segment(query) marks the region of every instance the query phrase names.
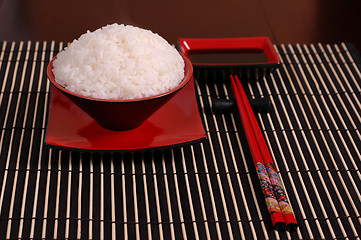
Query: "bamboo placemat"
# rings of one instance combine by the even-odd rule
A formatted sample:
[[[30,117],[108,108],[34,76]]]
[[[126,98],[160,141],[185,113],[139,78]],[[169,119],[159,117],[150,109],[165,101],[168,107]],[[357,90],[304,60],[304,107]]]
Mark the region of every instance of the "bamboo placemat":
[[[361,231],[361,196],[359,188],[361,184],[361,156],[359,148],[361,144],[361,102],[360,93],[361,79],[359,54],[350,44],[322,45],[275,45],[282,62],[281,67],[267,77],[256,82],[243,82],[249,98],[270,97],[273,109],[270,113],[256,115],[278,169],[299,225],[297,232],[273,231],[239,117],[236,112],[215,114],[210,110],[212,98],[231,98],[231,89],[227,80],[217,79],[196,82],[196,92],[202,117],[207,134],[207,141],[184,147],[159,151],[108,153],[69,152],[44,147],[49,90],[45,69],[49,61],[64,47],[64,43],[50,42],[2,42],[0,46],[0,135],[0,238],[113,239],[141,238],[170,239],[240,239],[326,239],[359,238]]]

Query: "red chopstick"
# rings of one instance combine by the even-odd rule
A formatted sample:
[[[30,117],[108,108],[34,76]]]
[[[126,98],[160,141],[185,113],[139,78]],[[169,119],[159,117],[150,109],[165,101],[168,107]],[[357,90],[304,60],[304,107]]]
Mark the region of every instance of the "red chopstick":
[[[249,124],[244,126],[245,129],[248,128],[247,131],[251,131],[255,140],[251,142],[249,140],[249,145],[257,145],[249,148],[256,148],[260,151],[261,159],[257,159],[257,166],[256,164],[257,172],[259,167],[263,168],[262,170],[267,172],[271,183],[274,195],[278,202],[279,207],[281,210],[282,215],[285,222],[285,226],[287,230],[291,230],[297,228],[297,222],[294,216],[293,212],[286,195],[275,166],[264,138],[250,104],[243,88],[237,76],[235,76],[235,80],[231,75],[231,80],[234,93],[236,99],[237,105],[241,105],[239,109],[241,108],[240,112],[241,118],[247,118]]]
[[[238,108],[245,133],[251,153],[257,172],[257,173],[265,199],[266,204],[270,215],[273,227],[277,229],[285,228],[285,221],[282,214],[280,207],[276,198],[274,194],[272,185],[264,164],[263,159],[254,135],[252,129],[250,122],[247,116],[245,108],[243,104],[235,82],[231,75],[231,82],[236,102]]]

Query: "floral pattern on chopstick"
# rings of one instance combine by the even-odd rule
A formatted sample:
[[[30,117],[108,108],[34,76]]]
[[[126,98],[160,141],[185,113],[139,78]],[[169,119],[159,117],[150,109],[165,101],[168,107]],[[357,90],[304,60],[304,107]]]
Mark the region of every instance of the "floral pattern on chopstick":
[[[279,176],[273,163],[267,163],[266,166],[269,178],[273,188],[274,193],[283,214],[292,214],[293,216],[293,212],[288,200],[285,192],[282,186],[282,184]]]
[[[266,204],[268,208],[268,210],[271,215],[276,212],[281,213],[281,210],[278,202],[274,194],[273,186],[272,185],[266,168],[263,163],[259,162],[256,164],[256,168],[261,187],[265,197]]]

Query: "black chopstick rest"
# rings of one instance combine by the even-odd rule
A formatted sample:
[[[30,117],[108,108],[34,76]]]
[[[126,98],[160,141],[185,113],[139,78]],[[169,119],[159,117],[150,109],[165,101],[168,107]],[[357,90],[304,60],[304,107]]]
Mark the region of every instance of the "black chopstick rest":
[[[263,113],[268,113],[272,111],[272,104],[269,98],[258,98],[249,101],[252,109],[253,109],[254,112]]]
[[[217,114],[220,113],[228,112],[232,111],[236,109],[236,105],[234,101],[225,99],[212,99],[212,108],[213,112]]]
[[[234,100],[220,99],[212,99],[212,111],[217,114],[219,114],[236,110],[236,104]],[[250,100],[250,104],[254,112],[259,113],[268,113],[272,111],[272,106],[271,101],[267,98],[260,98],[256,99]]]

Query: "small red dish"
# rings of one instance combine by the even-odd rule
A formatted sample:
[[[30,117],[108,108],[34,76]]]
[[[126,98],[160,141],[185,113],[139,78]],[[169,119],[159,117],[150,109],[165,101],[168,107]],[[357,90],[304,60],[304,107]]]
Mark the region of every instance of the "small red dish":
[[[178,93],[151,116],[140,126],[134,129],[122,131],[114,131],[106,129],[98,125],[93,118],[92,118],[66,97],[54,86],[51,87],[51,94],[45,143],[49,147],[72,150],[87,151],[134,151],[167,148],[186,145],[204,140],[206,135],[199,113],[195,93],[193,77],[187,85],[182,88]]]
[[[280,60],[269,38],[267,37],[250,37],[246,38],[179,38],[177,47],[186,57],[190,59],[193,65],[198,67],[207,66],[219,67],[234,66],[262,65],[275,64],[280,64]]]
[[[186,56],[192,63],[197,80],[199,80],[199,74],[203,74],[207,71],[210,72],[221,71],[226,74],[237,74],[240,78],[250,80],[257,80],[265,76],[280,66],[280,59],[274,48],[272,43],[268,37],[244,37],[242,38],[180,38],[177,43],[178,50]],[[206,74],[206,76],[210,76],[213,74]]]

